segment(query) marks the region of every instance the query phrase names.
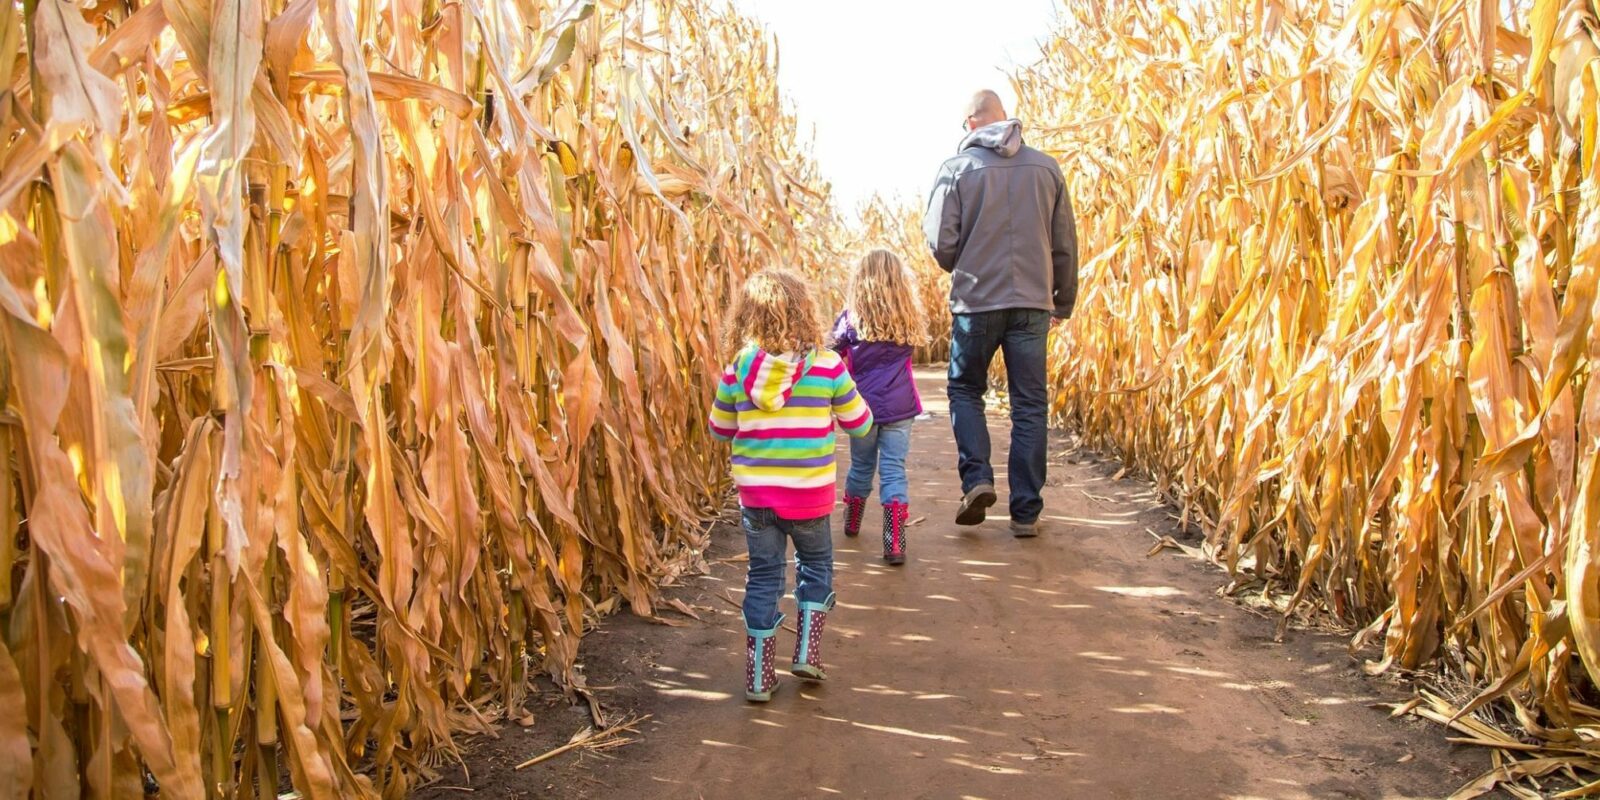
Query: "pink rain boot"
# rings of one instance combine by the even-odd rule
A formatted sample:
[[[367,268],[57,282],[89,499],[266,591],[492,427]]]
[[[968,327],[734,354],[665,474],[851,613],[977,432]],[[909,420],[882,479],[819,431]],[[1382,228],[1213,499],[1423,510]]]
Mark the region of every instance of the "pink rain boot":
[[[799,602],[799,624],[795,653],[790,672],[795,675],[810,680],[821,681],[827,678],[820,656],[820,646],[827,616],[835,601],[835,595],[831,594],[821,603]]]
[[[909,515],[909,505],[895,500],[884,504],[883,543],[883,557],[891,565],[904,564],[906,548],[906,531]]]
[[[782,622],[782,615],[770,629],[762,630],[752,629],[746,624],[747,643],[746,674],[746,700],[753,702],[766,702],[770,700],[777,684],[774,667],[774,656],[773,649],[775,635]]]
[[[859,535],[864,515],[867,499],[862,497],[845,494],[844,498],[845,512],[845,523],[844,534],[848,537],[855,537]]]

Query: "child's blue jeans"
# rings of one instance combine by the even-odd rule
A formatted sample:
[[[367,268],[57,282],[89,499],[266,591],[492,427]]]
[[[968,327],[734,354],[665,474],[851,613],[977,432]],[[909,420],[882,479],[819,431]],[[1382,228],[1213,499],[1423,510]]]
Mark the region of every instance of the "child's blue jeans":
[[[847,494],[865,498],[871,491],[874,472],[878,473],[880,485],[880,501],[886,504],[891,501],[908,503],[908,485],[905,467],[905,461],[910,448],[912,420],[908,419],[888,424],[875,425],[864,437],[850,439],[851,466],[847,475],[845,489]]]
[[[833,554],[829,516],[805,520],[789,520],[778,517],[771,509],[741,507],[741,514],[749,555],[746,591],[743,606],[746,625],[753,630],[773,629],[779,621],[778,602],[784,590],[787,540],[793,539],[795,547],[796,577],[795,596],[798,602],[825,603],[832,593]]]

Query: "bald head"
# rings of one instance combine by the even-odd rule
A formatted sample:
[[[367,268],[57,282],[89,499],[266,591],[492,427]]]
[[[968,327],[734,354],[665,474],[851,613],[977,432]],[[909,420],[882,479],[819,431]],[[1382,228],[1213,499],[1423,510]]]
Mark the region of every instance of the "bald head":
[[[985,89],[975,93],[966,106],[966,114],[963,124],[968,130],[972,130],[1007,119],[1007,115],[1002,102],[997,93],[991,90]]]

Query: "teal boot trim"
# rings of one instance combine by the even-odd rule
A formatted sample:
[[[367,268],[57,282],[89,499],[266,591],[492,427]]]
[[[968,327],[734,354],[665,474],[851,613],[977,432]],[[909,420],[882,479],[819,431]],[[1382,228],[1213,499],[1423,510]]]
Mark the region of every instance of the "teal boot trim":
[[[822,602],[799,602],[799,625],[795,653],[790,671],[794,675],[811,680],[821,681],[827,678],[821,659],[820,646],[828,612],[833,608],[837,595],[832,593]]]
[[[769,629],[761,630],[752,628],[746,623],[747,644],[746,663],[746,699],[753,702],[768,702],[777,685],[774,665],[773,643],[784,617],[780,615],[776,623]]]

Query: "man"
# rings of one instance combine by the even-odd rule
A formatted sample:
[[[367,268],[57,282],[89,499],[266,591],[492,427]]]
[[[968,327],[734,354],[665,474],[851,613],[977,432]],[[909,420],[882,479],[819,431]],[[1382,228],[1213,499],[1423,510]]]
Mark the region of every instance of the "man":
[[[961,525],[979,525],[996,498],[984,404],[989,366],[997,349],[1003,351],[1011,406],[1012,435],[1008,461],[1010,529],[1017,538],[1037,536],[1046,471],[1048,395],[1046,383],[1046,338],[1053,321],[1069,318],[1076,300],[1078,255],[1073,213],[1059,166],[1053,159],[1023,144],[1020,121],[1008,118],[998,95],[988,90],[976,93],[967,107],[959,153],[942,164],[923,220],[925,236],[939,265],[951,275],[952,346],[947,388],[964,496],[955,522]]]

